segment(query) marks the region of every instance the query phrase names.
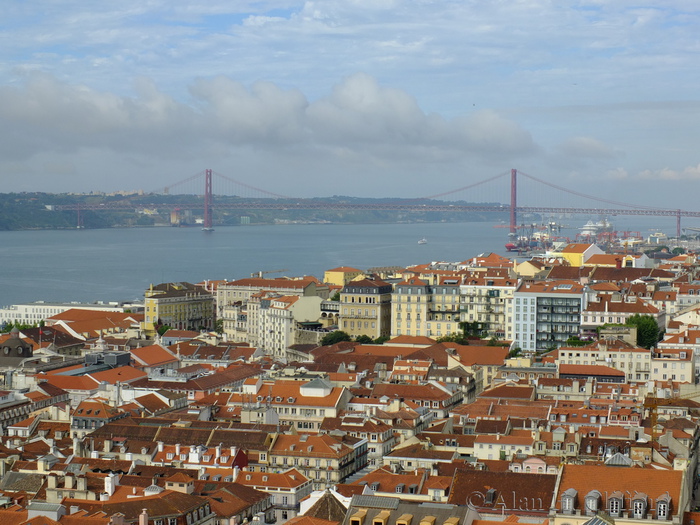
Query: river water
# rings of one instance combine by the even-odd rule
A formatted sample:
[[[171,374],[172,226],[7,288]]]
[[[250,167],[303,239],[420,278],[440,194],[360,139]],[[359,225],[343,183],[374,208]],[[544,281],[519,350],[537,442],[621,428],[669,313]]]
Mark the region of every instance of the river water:
[[[439,261],[462,261],[482,253],[504,253],[508,229],[495,227],[495,222],[472,223],[425,223],[350,225],[328,224],[301,224],[219,227],[213,232],[203,232],[198,228],[137,228],[127,229],[0,232],[1,253],[0,258],[0,306],[41,300],[63,302],[130,301],[143,298],[144,290],[152,283],[179,281],[197,282],[209,279],[238,279],[250,276],[251,272],[281,270],[268,276],[314,275],[322,279],[324,271],[339,266],[349,266],[364,270],[376,266],[402,266]],[[616,230],[635,229],[645,235],[652,227],[673,235],[676,226],[672,220],[643,218],[643,224],[634,218],[621,218],[622,225],[615,219]],[[582,226],[586,218],[566,219],[572,226],[572,232],[562,234],[575,236],[574,226]],[[417,244],[420,238],[427,238],[427,244]]]

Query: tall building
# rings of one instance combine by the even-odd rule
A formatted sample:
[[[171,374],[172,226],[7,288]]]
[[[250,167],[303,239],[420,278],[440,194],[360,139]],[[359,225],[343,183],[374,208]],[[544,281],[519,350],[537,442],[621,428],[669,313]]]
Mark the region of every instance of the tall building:
[[[515,345],[530,354],[563,346],[570,337],[580,335],[581,313],[586,307],[586,287],[575,281],[561,281],[522,282],[513,294],[512,319],[506,337],[515,341]]]
[[[377,278],[369,278],[350,282],[343,287],[340,293],[340,305],[339,328],[354,338],[360,335],[365,335],[375,339],[382,336],[389,336],[391,332],[391,311],[392,285]]]

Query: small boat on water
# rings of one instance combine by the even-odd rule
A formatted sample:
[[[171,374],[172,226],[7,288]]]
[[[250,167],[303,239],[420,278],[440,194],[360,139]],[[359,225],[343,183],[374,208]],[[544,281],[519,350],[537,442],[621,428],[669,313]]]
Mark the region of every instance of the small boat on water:
[[[420,245],[423,244],[427,244],[427,239],[425,238],[423,238],[418,241],[419,246]]]

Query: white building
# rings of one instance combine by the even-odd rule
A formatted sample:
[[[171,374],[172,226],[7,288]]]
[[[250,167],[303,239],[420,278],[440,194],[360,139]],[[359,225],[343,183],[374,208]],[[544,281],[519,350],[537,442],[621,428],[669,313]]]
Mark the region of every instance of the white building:
[[[114,302],[104,303],[60,303],[37,301],[38,302],[12,305],[0,309],[0,325],[17,322],[24,324],[37,324],[41,321],[64,312],[71,309],[113,312],[123,312],[128,309],[132,311],[143,310],[143,304],[126,304]]]

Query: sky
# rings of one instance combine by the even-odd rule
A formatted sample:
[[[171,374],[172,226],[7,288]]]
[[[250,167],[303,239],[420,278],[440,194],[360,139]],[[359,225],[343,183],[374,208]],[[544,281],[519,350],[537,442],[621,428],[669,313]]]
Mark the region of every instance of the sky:
[[[121,0],[117,2],[86,2],[82,0],[4,0],[0,28],[0,173],[3,191],[78,192],[132,190],[155,191],[207,169],[271,192],[294,196],[414,197],[442,193],[515,169],[568,189],[631,204],[695,210],[700,173],[700,6],[696,0],[635,1],[621,0],[224,0]],[[509,192],[504,178],[503,201]]]

